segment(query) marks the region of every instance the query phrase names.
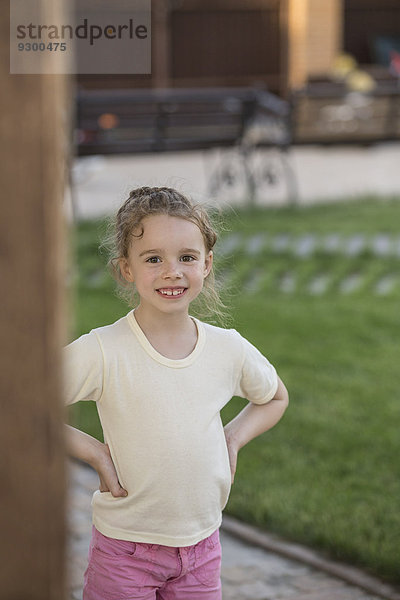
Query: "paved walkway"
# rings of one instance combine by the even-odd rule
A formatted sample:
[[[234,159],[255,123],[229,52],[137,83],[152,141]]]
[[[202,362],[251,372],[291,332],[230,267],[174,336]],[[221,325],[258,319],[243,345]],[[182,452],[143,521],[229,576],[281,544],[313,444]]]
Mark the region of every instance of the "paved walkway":
[[[226,160],[219,150],[110,156],[81,157],[75,160],[73,174],[76,218],[89,218],[109,214],[120,206],[132,188],[144,185],[150,186],[167,185],[177,188],[198,200],[210,200],[208,191],[211,175],[223,161],[228,162],[236,175],[235,183],[217,196],[218,203],[228,206],[242,203],[244,194],[243,179],[240,175],[240,165],[235,158]],[[299,205],[350,198],[359,195],[400,195],[400,143],[393,142],[367,146],[341,146],[327,147],[315,146],[293,147],[288,151],[289,163],[297,181]],[[282,177],[282,166],[274,153],[259,154],[255,168],[265,175],[257,200],[260,205],[278,205],[287,202],[287,188]],[[71,198],[68,193],[66,201],[67,212],[71,215]],[[273,185],[268,185],[268,173],[273,173]]]
[[[255,536],[245,525],[241,540],[227,532],[237,529],[237,525],[230,520],[228,524],[221,529],[223,600],[376,600],[383,596],[367,593],[359,587],[347,584],[339,578],[326,574],[323,570],[312,567],[302,562],[288,559],[275,552],[270,552],[245,541],[246,536]],[[83,576],[87,563],[87,557],[91,528],[91,496],[94,490],[98,488],[98,478],[95,471],[72,460],[69,464],[68,545],[68,593],[67,600],[81,600]],[[279,551],[298,552],[299,547],[294,547],[281,542],[271,542],[281,546]],[[399,600],[400,595],[391,595],[389,588],[383,597]],[[360,576],[358,572],[350,569],[350,575]],[[317,560],[311,552],[308,561]],[[385,585],[380,589],[386,591]],[[371,583],[368,577],[364,580]]]
[[[285,261],[278,264],[278,272],[272,277],[274,288],[289,294],[299,291],[313,295],[321,295],[325,293],[338,293],[344,295],[359,291],[368,286],[368,293],[380,296],[387,296],[400,290],[400,276],[396,265],[391,261],[400,259],[400,236],[380,233],[369,235],[358,233],[347,236],[334,232],[325,235],[309,233],[301,235],[282,234],[272,235],[262,232],[246,237],[238,231],[223,237],[217,244],[216,255],[227,258],[246,255],[256,259],[254,268],[242,273],[242,284],[249,296],[265,289],[267,281],[271,286],[271,260],[266,260],[266,256],[285,256]],[[223,281],[228,284],[237,277],[234,266],[227,264],[222,273]],[[365,261],[363,267],[355,261],[364,253],[368,253],[373,259],[381,259],[381,266],[377,270],[375,261]],[[322,264],[314,263],[311,269],[307,266],[306,259],[314,259],[318,255],[330,259],[328,264],[325,259]],[[344,271],[338,274],[334,258],[347,259],[347,266]],[[310,272],[304,274],[304,267]]]

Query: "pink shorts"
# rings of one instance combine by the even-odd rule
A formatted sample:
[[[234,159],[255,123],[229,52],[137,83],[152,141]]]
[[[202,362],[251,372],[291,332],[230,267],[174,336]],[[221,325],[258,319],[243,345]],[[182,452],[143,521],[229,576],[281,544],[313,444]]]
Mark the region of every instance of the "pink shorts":
[[[221,549],[218,529],[208,537],[192,546],[176,547],[145,543],[133,542],[106,537],[93,526],[89,554],[89,563],[84,576],[83,600],[221,600]]]

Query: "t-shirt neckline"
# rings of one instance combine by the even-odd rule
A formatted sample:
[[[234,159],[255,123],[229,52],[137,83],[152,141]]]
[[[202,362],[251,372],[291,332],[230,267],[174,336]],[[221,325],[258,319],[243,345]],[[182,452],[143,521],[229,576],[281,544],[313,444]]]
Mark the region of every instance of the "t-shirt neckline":
[[[151,344],[143,331],[139,325],[134,314],[135,308],[127,314],[128,321],[140,344],[149,356],[158,362],[166,366],[173,368],[182,368],[191,365],[197,358],[203,349],[205,342],[205,333],[203,325],[197,318],[190,316],[197,328],[197,341],[195,347],[189,355],[182,359],[173,359],[166,357],[157,351]]]

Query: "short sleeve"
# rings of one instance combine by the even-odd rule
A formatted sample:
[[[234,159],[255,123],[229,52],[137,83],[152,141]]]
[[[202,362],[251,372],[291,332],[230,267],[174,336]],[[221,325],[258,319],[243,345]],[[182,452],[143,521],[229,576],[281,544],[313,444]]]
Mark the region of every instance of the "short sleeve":
[[[240,338],[243,351],[242,367],[236,384],[235,395],[245,398],[256,404],[263,404],[271,400],[274,396],[277,390],[278,384],[278,378],[275,368],[259,350],[239,334],[237,334]]]
[[[91,332],[80,337],[63,348],[63,384],[64,402],[68,405],[84,400],[98,401],[101,397],[103,386],[103,375],[104,367],[103,354],[97,337],[95,333]]]

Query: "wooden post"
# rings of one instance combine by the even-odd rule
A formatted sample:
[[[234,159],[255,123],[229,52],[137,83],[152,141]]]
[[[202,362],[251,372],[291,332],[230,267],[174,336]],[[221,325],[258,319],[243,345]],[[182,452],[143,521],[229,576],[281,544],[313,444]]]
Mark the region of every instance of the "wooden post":
[[[307,79],[307,34],[308,16],[309,0],[289,0],[288,19],[288,80],[290,89],[300,88],[304,85]]]
[[[309,0],[308,22],[307,33],[307,54],[308,76],[317,76],[326,75],[332,68],[334,59],[338,55],[342,48],[343,24],[344,14],[342,4],[343,0]]]
[[[59,352],[65,339],[63,321],[62,248],[63,228],[61,214],[65,169],[67,110],[66,80],[62,75],[9,75],[9,2],[4,0],[0,5],[1,31],[1,108],[0,167],[1,171],[0,246],[1,289],[0,334],[1,367],[0,396],[2,404],[0,424],[1,454],[0,593],[1,600],[60,600],[64,599],[65,487],[63,429],[64,410],[61,401]],[[49,7],[62,4],[62,0],[41,0],[43,15]]]
[[[289,0],[288,11],[288,72],[289,88],[294,89],[303,87],[310,76],[317,76],[326,75],[332,67],[334,58],[342,50],[343,24],[343,0]]]

